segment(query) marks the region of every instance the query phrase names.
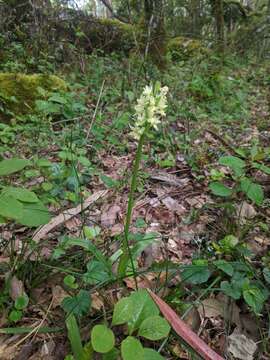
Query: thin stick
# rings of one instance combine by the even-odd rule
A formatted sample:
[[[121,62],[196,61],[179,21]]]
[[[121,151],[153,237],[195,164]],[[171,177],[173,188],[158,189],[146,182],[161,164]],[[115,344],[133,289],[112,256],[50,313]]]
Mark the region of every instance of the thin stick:
[[[92,119],[90,124],[88,130],[86,137],[86,143],[88,139],[92,128],[93,123],[96,117],[97,112],[101,98],[103,92],[105,81],[106,80],[103,80],[102,85],[100,89],[99,95],[96,105]]]

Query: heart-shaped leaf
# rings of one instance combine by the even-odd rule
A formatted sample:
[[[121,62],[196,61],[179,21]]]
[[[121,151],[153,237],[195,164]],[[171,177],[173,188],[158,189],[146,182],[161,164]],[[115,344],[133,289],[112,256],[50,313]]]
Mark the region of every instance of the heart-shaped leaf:
[[[151,316],[144,320],[140,326],[139,330],[138,335],[150,340],[154,340],[153,341],[162,339],[163,338],[167,337],[170,331],[170,326],[166,320],[161,317],[157,315],[158,316]]]
[[[112,350],[115,344],[115,339],[114,334],[111,329],[104,325],[99,324],[99,325],[94,326],[91,332],[91,341],[94,351],[95,351],[99,353],[107,353]]]

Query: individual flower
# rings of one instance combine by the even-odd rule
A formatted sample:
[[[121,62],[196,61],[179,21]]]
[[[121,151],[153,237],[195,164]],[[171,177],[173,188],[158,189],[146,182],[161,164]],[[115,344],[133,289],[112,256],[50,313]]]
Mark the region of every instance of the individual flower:
[[[132,129],[132,136],[138,141],[144,132],[145,132],[146,128],[154,128],[156,131],[161,121],[161,117],[166,115],[165,111],[167,106],[167,101],[166,97],[168,90],[168,86],[161,87],[158,83],[154,88],[153,85],[146,85],[141,95],[137,101],[137,105],[135,106],[136,118],[135,126]]]

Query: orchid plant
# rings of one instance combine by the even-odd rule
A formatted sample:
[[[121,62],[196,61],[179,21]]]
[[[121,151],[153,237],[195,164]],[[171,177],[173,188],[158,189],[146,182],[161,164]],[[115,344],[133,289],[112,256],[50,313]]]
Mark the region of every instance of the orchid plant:
[[[129,232],[132,215],[132,211],[134,203],[134,194],[136,190],[138,174],[142,153],[143,143],[152,130],[157,130],[162,118],[166,115],[167,101],[166,96],[168,92],[168,86],[161,87],[161,83],[157,83],[154,85],[150,84],[145,87],[141,95],[137,101],[137,105],[135,107],[135,124],[132,128],[131,135],[138,143],[136,154],[134,162],[131,183],[128,204],[127,213],[124,230],[124,239],[122,243],[122,253],[118,268],[118,274],[120,278],[124,277],[126,274],[129,261],[131,262],[134,277],[135,275],[135,268],[129,244]],[[135,278],[135,284],[136,282],[136,276]]]

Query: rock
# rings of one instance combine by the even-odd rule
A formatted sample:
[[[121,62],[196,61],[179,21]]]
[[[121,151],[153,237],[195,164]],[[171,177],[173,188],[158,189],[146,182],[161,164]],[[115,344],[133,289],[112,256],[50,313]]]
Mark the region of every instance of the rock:
[[[67,88],[65,81],[54,75],[35,74],[29,75],[18,73],[0,73],[0,121],[7,120],[17,115],[18,116],[35,112],[35,101],[39,99],[44,99],[44,93],[48,95],[54,91],[65,91]]]
[[[237,215],[240,220],[240,224],[244,224],[249,220],[253,218],[257,215],[257,213],[253,206],[245,201],[242,204],[237,207]]]

